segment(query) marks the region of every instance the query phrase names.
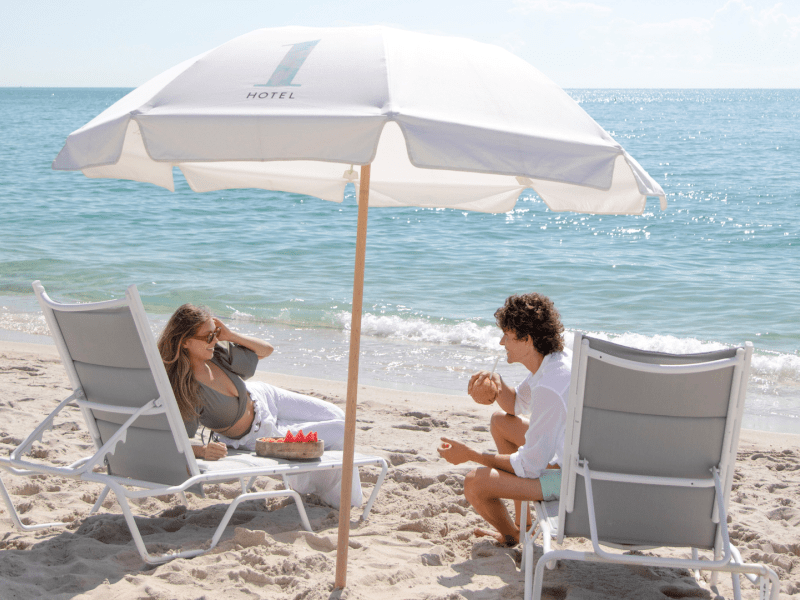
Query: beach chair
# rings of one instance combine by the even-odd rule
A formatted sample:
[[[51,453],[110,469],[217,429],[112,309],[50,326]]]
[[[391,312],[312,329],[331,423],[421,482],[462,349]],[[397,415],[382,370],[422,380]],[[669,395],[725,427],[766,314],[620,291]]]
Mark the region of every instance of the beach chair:
[[[778,599],[779,581],[774,571],[764,565],[746,564],[728,538],[727,514],[753,344],[701,354],[677,355],[637,350],[579,334],[575,335],[560,496],[559,503],[536,503],[537,520],[524,534],[525,600],[541,598],[545,565],[552,568],[557,560],[574,560],[688,569],[712,571],[712,586],[719,571],[731,572],[734,596],[740,598],[739,573],[757,584],[762,598]],[[551,550],[549,536],[555,527],[559,544],[567,537],[590,538],[593,551]],[[676,558],[625,553],[610,550],[650,550],[661,547],[691,549],[691,557]],[[544,550],[533,571],[534,539],[542,534]],[[701,561],[698,550],[709,551],[709,556]],[[551,519],[556,505],[558,518]]]
[[[92,515],[99,509],[109,490],[114,492],[140,555],[145,562],[155,565],[175,558],[197,556],[216,546],[236,508],[241,502],[286,495],[294,499],[304,528],[312,531],[301,496],[289,487],[286,476],[321,470],[342,468],[342,452],[328,451],[319,460],[293,461],[260,457],[251,452],[232,451],[220,461],[206,461],[195,458],[174,396],[136,287],[129,287],[124,299],[84,304],[61,304],[51,300],[37,280],[33,285],[74,390],[8,457],[0,457],[0,473],[4,470],[18,476],[52,475],[99,483],[105,487],[91,510]],[[169,552],[159,555],[148,553],[130,507],[129,499],[176,494],[186,503],[185,491],[195,491],[203,485],[239,480],[242,493],[232,500],[216,530],[208,548]],[[67,467],[26,460],[25,455],[53,424],[54,418],[69,402],[79,405],[94,443],[94,452]],[[354,466],[376,465],[382,468],[362,514],[363,519],[367,518],[388,470],[387,462],[380,457],[355,454]],[[0,478],[0,493],[16,528],[29,530],[68,525],[64,523],[23,524],[3,483]],[[258,477],[282,477],[286,489],[256,492],[249,491]]]

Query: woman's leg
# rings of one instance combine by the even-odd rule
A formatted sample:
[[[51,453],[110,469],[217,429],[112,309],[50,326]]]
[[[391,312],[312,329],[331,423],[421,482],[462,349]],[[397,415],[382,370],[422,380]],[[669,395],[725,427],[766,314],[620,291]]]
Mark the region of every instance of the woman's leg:
[[[344,411],[330,402],[273,386],[279,420],[295,422],[314,421],[345,420]]]
[[[290,430],[296,434],[298,430],[303,429],[305,434],[316,430],[319,440],[325,440],[325,450],[343,450],[344,430],[344,412],[332,403],[277,387],[263,382],[246,382],[247,387],[252,399],[263,407],[266,420],[270,422],[271,436],[283,436]]]
[[[305,433],[316,431],[319,439],[325,442],[325,450],[342,450],[344,445],[344,412],[332,403],[267,384],[263,382],[248,382],[247,386],[253,399],[262,398],[267,402],[278,435],[283,436],[289,430],[296,434],[301,428]],[[291,488],[301,493],[315,493],[328,505],[339,507],[341,483],[341,470],[331,470],[297,475],[287,476]],[[358,507],[364,502],[358,468],[353,469],[351,505]]]
[[[500,542],[510,544],[519,542],[520,535],[519,526],[512,521],[506,509],[502,499],[509,499],[514,500],[515,504],[523,500],[534,501],[542,500],[542,489],[538,479],[521,478],[513,474],[498,470],[485,467],[481,467],[466,475],[464,482],[464,494],[468,501],[483,518],[500,533],[494,537]],[[476,535],[485,535],[484,530],[476,530]]]
[[[306,433],[316,431],[319,439],[325,441],[325,450],[342,450],[344,446],[344,413],[340,408],[329,402],[309,396],[275,387],[276,393],[275,401],[277,409],[277,426],[283,435],[289,430],[295,433],[302,429]]]

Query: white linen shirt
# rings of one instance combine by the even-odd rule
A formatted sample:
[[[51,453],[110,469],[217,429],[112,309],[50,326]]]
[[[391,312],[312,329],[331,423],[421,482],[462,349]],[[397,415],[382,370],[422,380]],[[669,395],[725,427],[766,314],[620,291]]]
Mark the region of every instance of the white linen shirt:
[[[516,415],[531,415],[523,446],[510,456],[511,464],[517,477],[539,478],[549,464],[557,464],[561,467],[564,444],[569,387],[572,358],[571,351],[566,349],[562,352],[547,354],[536,373],[532,373],[515,389],[516,397],[514,410]]]

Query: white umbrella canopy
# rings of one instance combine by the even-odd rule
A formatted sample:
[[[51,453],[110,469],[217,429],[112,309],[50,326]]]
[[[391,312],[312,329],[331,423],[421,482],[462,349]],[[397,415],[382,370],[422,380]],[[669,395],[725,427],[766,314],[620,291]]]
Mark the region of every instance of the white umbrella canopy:
[[[173,190],[172,167],[178,166],[195,191],[248,187],[299,192],[338,202],[355,174],[340,166],[372,164],[370,206],[431,206],[495,212],[510,211],[523,188],[532,187],[553,210],[640,215],[649,196],[665,197],[662,188],[567,94],[528,63],[498,47],[460,38],[435,36],[380,27],[326,28],[289,27],[254,31],[170,69],[130,93],[70,136],[52,168],[83,171],[88,177],[107,177],[147,181]]]
[[[347,182],[356,184],[359,202],[345,432],[336,587],[345,586],[354,444],[367,212],[369,206],[417,206],[497,212],[511,211],[524,188],[533,188],[552,210],[607,214],[642,214],[648,195],[660,198],[662,210],[666,208],[665,194],[657,182],[567,94],[528,63],[500,48],[461,38],[435,36],[381,27],[323,28],[289,27],[253,31],[174,67],[128,94],[69,137],[53,164],[55,170],[80,170],[90,178],[116,178],[150,182],[174,191],[173,167],[179,167],[193,191],[206,191],[248,187],[302,193],[341,203]]]

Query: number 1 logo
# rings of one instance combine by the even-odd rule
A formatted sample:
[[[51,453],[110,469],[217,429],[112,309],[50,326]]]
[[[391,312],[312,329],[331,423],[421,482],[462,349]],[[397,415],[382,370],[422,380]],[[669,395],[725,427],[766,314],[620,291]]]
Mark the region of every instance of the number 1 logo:
[[[274,71],[266,84],[256,84],[255,87],[299,87],[301,84],[293,84],[292,81],[303,64],[311,52],[320,40],[314,40],[291,45],[289,50]]]

